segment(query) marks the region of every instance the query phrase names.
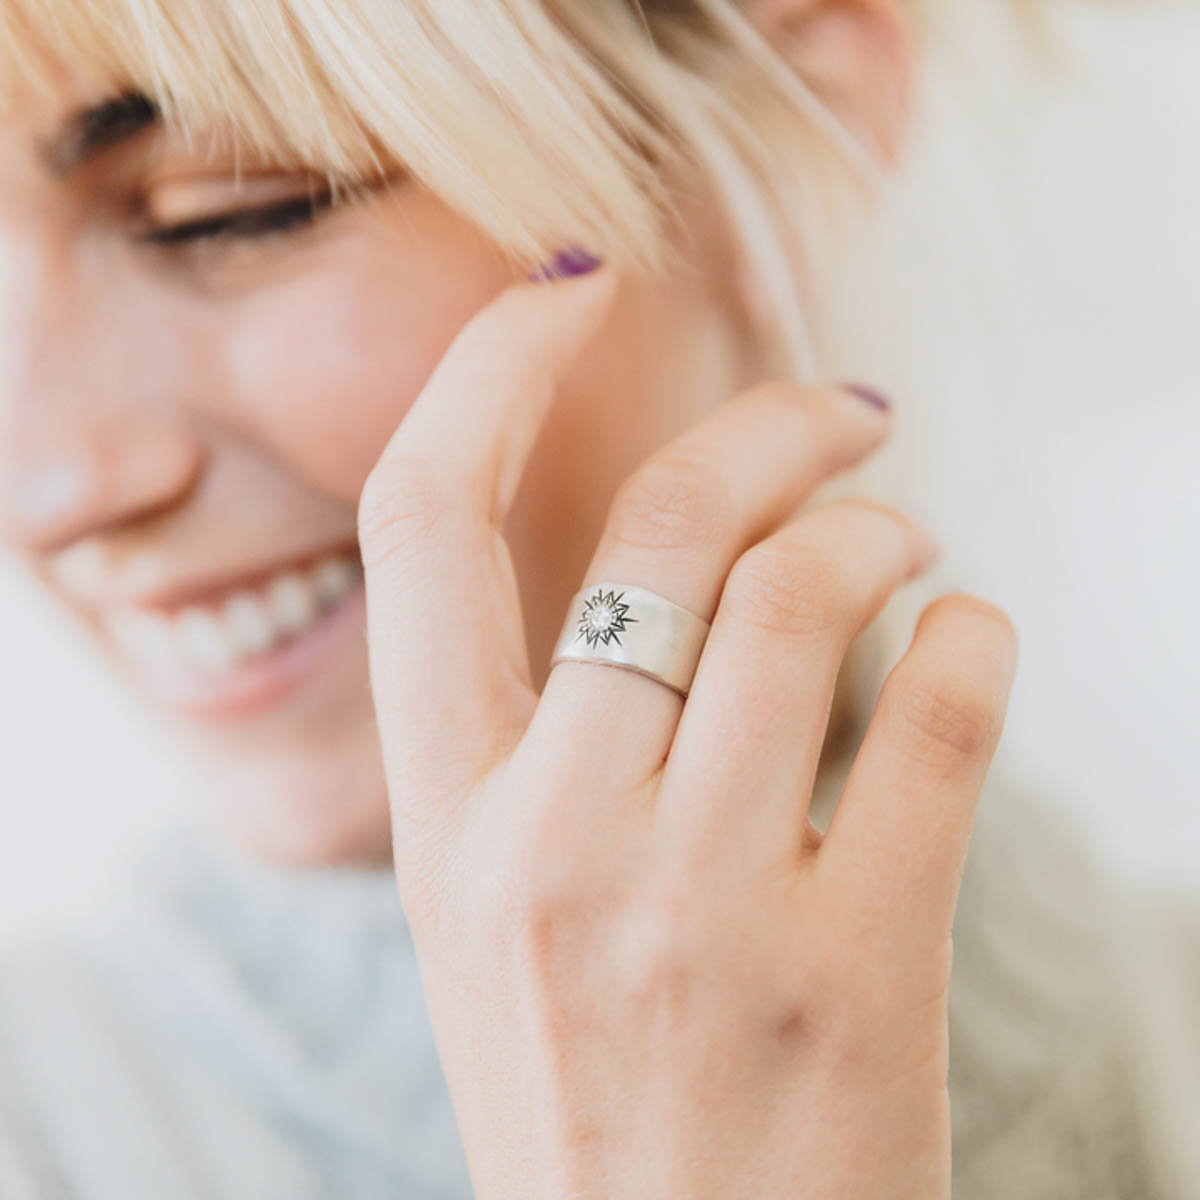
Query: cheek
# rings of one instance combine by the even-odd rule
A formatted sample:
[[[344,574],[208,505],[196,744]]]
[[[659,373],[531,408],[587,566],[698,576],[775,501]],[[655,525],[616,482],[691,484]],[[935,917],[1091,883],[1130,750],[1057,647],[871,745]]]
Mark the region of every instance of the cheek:
[[[354,254],[339,256],[338,266],[317,270],[240,303],[223,340],[224,397],[230,419],[321,491],[355,502],[366,475],[461,326],[505,282],[486,268],[457,278],[454,288],[431,288],[401,262],[387,260],[373,265]]]

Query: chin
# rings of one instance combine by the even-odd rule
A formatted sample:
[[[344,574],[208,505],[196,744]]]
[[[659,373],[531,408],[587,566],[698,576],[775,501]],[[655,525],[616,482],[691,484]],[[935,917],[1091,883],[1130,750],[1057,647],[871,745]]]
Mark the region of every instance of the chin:
[[[246,855],[278,866],[309,869],[345,866],[382,866],[390,864],[392,856],[387,793],[381,778],[373,791],[358,791],[352,801],[334,799],[339,793],[282,796],[266,801],[261,797],[235,811],[225,808],[211,816],[222,834]]]
[[[192,800],[207,823],[248,855],[280,865],[309,868],[355,865],[387,865],[392,857],[390,812],[381,750],[373,711],[363,682],[358,705],[343,703],[340,718],[326,711],[320,719],[276,729],[268,740],[261,729],[233,745],[209,740],[202,746],[192,745],[191,763],[196,767]]]

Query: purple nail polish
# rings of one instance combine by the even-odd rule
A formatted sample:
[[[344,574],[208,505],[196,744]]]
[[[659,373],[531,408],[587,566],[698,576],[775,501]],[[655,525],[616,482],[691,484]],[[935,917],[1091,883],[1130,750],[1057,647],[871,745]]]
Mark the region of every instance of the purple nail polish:
[[[858,384],[843,384],[843,389],[863,400],[882,411],[889,412],[892,408],[891,402],[883,395],[874,389]]]
[[[527,277],[532,281],[550,281],[587,274],[602,265],[600,260],[581,247],[576,246],[559,252],[550,263],[545,264]]]

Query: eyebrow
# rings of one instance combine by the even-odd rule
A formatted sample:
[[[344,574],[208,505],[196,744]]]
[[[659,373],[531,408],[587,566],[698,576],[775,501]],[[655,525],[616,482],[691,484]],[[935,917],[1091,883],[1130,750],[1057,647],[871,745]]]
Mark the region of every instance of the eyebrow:
[[[79,168],[90,158],[102,151],[129,139],[159,121],[159,109],[144,93],[132,91],[115,96],[71,114],[41,147],[41,154],[53,174],[61,176]]]

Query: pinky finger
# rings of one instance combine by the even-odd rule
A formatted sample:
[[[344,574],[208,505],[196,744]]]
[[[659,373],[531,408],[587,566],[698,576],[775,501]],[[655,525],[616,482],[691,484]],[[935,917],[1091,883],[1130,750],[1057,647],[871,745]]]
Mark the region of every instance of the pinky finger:
[[[1001,735],[1016,666],[1018,637],[1005,612],[971,595],[953,594],[938,598],[921,613],[910,648],[889,675],[818,857],[818,869],[839,896],[838,912],[859,918],[878,931],[889,945],[905,956],[922,944],[931,950],[948,939],[978,798]]]

